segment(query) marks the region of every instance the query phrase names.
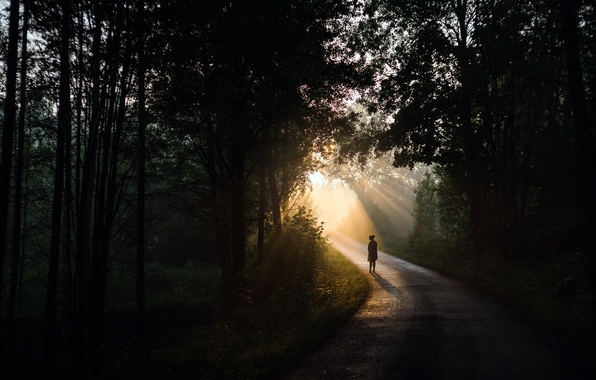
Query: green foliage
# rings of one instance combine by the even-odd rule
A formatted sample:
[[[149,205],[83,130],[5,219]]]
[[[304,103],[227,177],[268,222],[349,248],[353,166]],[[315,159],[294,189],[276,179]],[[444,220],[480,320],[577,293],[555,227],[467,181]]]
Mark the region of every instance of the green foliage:
[[[414,208],[414,227],[408,238],[411,250],[431,261],[437,261],[444,262],[451,253],[461,256],[465,256],[472,253],[469,233],[469,224],[466,201],[454,180],[449,177],[441,176],[441,171],[436,167],[431,171],[427,171],[415,191]]]
[[[439,233],[438,212],[436,190],[436,186],[433,178],[429,172],[426,172],[423,179],[418,183],[418,187],[415,191],[414,210],[415,222],[412,237],[417,241],[422,241]]]
[[[287,248],[296,247],[289,251],[303,252],[307,255],[311,255],[316,258],[326,249],[322,244],[325,240],[323,236],[323,226],[319,224],[316,217],[311,210],[303,206],[299,206],[295,213],[288,218],[285,225],[285,229],[282,238],[286,239],[285,244]]]
[[[316,278],[316,271],[326,251],[326,240],[323,236],[323,226],[317,222],[316,218],[311,211],[301,206],[287,220],[281,235],[271,237],[267,245],[268,254],[262,266],[253,276],[249,285],[249,290],[256,301],[267,299],[279,291],[296,290],[312,286]],[[296,268],[302,268],[298,272]]]

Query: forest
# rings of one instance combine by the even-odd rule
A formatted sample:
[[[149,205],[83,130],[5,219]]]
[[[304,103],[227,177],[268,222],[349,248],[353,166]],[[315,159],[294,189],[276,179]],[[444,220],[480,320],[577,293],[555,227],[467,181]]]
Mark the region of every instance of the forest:
[[[441,262],[444,267],[521,262],[527,267],[548,266],[551,276],[534,291],[555,288],[567,298],[577,319],[592,320],[596,306],[593,275],[596,269],[596,97],[596,3],[592,0],[255,0],[43,0],[3,0],[0,22],[0,102],[2,106],[0,173],[0,329],[3,357],[32,330],[39,331],[39,359],[50,373],[98,373],[106,362],[107,331],[116,324],[132,334],[120,337],[139,352],[155,335],[156,298],[169,286],[198,309],[202,323],[212,323],[214,312],[232,314],[231,304],[269,298],[281,303],[280,289],[322,286],[315,265],[332,265],[323,260],[324,229],[310,209],[296,200],[309,191],[309,175],[318,171],[351,185],[389,247],[424,262]],[[413,205],[413,226],[406,239],[391,222],[403,216],[377,203],[355,173],[371,173],[376,159],[390,154],[394,168],[428,169],[418,182]],[[375,178],[385,186],[407,186],[384,171]],[[178,314],[170,294],[159,307]],[[314,305],[331,303],[321,292]],[[179,283],[168,276],[175,272],[187,282]],[[594,344],[594,330],[585,339]],[[209,275],[197,280],[196,271]]]

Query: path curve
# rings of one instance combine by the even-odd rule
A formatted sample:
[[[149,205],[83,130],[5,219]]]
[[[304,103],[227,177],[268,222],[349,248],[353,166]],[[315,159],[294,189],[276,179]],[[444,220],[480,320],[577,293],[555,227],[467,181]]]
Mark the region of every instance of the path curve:
[[[575,353],[573,348],[523,317],[515,308],[504,302],[426,269],[380,252],[375,275],[369,274],[366,259],[366,245],[341,234],[332,234],[331,243],[369,276],[372,292],[360,310],[332,337],[319,349],[306,357],[282,378],[289,379],[537,379],[594,379],[593,365]]]

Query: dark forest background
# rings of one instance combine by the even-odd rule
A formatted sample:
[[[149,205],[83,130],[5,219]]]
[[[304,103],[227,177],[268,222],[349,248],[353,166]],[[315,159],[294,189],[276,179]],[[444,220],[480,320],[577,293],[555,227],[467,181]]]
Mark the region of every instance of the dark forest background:
[[[596,114],[596,3],[592,0],[451,0],[289,1],[93,0],[4,0],[0,35],[3,120],[0,177],[0,314],[6,343],[24,334],[18,322],[29,317],[43,321],[43,356],[51,363],[65,340],[84,368],[100,368],[106,313],[113,308],[114,283],[123,284],[140,344],[147,337],[146,297],[165,276],[166,268],[215,267],[212,284],[218,294],[240,294],[280,247],[290,250],[284,230],[318,239],[322,231],[306,209],[293,207],[293,198],[308,188],[308,175],[332,159],[365,167],[368,157],[392,152],[395,166],[412,168],[421,163],[432,168],[416,188],[413,226],[406,248],[414,257],[460,265],[467,262],[546,264],[553,268],[550,286],[565,290],[578,315],[589,320],[595,308],[593,275],[596,263],[596,154],[594,138]],[[362,191],[358,195],[391,246],[390,215]]]

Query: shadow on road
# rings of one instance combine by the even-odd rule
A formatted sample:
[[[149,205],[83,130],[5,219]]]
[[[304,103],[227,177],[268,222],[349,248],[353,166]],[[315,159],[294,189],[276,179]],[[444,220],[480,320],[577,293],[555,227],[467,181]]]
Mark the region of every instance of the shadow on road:
[[[394,285],[389,281],[384,278],[380,275],[376,273],[372,273],[373,276],[376,282],[380,285],[382,289],[396,298],[401,299],[402,291]]]

